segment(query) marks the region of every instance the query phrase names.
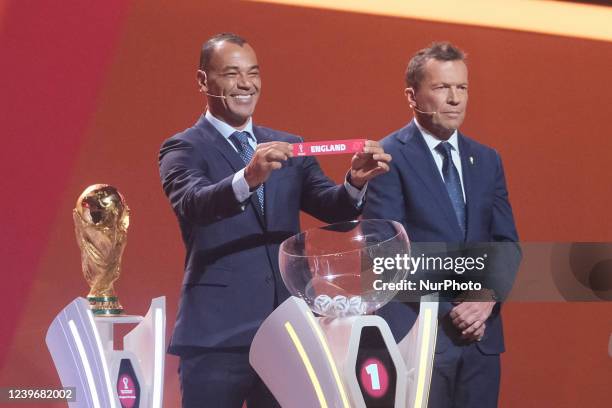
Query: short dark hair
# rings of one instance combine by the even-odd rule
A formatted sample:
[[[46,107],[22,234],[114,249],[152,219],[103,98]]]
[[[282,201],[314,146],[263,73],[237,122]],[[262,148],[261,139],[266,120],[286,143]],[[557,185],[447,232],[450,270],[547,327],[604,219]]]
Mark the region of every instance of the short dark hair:
[[[215,48],[218,44],[226,41],[241,46],[248,42],[244,38],[236,34],[232,33],[221,33],[213,36],[206,41],[202,46],[200,55],[199,68],[200,70],[207,71]]]
[[[435,59],[441,61],[454,61],[458,60],[465,61],[467,56],[463,51],[449,42],[434,42],[429,47],[419,50],[410,60],[406,69],[405,78],[406,86],[417,89],[424,76],[424,66],[429,59]]]

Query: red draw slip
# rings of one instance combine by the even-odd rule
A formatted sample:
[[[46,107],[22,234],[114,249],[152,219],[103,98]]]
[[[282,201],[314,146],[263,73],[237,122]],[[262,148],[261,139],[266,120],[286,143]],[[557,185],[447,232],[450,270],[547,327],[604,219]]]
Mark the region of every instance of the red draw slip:
[[[366,139],[348,139],[346,140],[340,140],[324,141],[301,143],[295,143],[292,145],[293,149],[293,156],[313,156],[320,155],[343,154],[361,152],[363,151]]]

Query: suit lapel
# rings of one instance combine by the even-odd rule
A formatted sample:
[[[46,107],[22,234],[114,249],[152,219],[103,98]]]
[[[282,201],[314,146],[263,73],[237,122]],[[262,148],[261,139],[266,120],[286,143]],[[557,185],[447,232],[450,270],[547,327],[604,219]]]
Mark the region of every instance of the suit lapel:
[[[236,172],[246,166],[236,151],[230,146],[228,142],[202,114],[195,126],[203,131],[203,135],[208,142],[217,149],[235,172]]]
[[[475,184],[475,174],[477,170],[478,163],[469,143],[461,133],[458,133],[459,146],[462,168],[463,187],[464,187],[466,203],[466,241],[470,241],[470,231],[476,231],[477,218],[476,201],[478,195],[474,194]]]
[[[206,118],[202,115],[196,124],[196,127],[200,128],[208,142],[217,149],[235,172],[236,172],[245,167],[245,163],[235,150],[230,145],[225,139]],[[264,229],[265,227],[264,215],[262,214],[258,198],[256,193],[252,193],[247,201],[253,205],[259,222]]]
[[[445,185],[430,151],[423,137],[413,121],[408,126],[404,128],[397,137],[400,141],[406,145],[401,151],[405,158],[413,173],[419,177],[436,204],[444,215],[448,223],[453,230],[453,235],[460,237],[462,242],[464,235],[459,225]]]

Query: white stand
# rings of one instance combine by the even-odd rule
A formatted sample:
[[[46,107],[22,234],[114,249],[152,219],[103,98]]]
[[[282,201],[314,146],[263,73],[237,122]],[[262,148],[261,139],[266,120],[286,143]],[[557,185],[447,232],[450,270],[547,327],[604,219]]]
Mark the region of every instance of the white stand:
[[[290,297],[265,320],[254,338],[250,351],[250,363],[282,406],[288,408],[336,407],[351,408],[368,407],[367,400],[372,401],[377,391],[395,407],[426,407],[435,347],[437,320],[437,303],[430,298],[424,298],[418,321],[407,336],[397,345],[385,321],[377,316],[360,316],[345,318],[316,318],[303,300],[296,297]],[[388,388],[385,392],[385,378],[390,379],[387,383]]]
[[[78,298],[66,306],[54,319],[47,332],[46,341],[63,386],[76,388],[76,401],[68,403],[70,407],[117,408],[161,408],[163,397],[163,384],[165,341],[165,297],[154,298],[145,317],[133,316],[94,317],[85,298]],[[138,324],[123,338],[124,350],[115,350],[113,338],[114,326],[118,324]]]
[[[398,347],[406,366],[407,384],[408,382],[407,407],[423,408],[427,407],[435,350],[437,334],[438,316],[438,294],[432,294],[421,297],[419,314],[417,320],[407,335],[399,342]]]

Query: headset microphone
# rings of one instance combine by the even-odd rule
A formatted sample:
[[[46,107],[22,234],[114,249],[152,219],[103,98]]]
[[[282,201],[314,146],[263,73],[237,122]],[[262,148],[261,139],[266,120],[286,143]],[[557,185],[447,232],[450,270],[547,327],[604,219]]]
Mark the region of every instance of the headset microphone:
[[[438,113],[435,111],[429,112],[420,110],[413,105],[410,105],[411,108],[416,111],[422,114],[431,115],[435,115]]]
[[[221,95],[217,95],[211,94],[206,92],[205,94],[209,96],[219,98],[225,99],[228,97]]]
[[[208,96],[224,99],[228,98],[227,97],[223,95],[216,95],[209,93],[203,90],[207,81],[207,75],[205,71],[201,70],[198,72],[201,72],[204,77],[204,83],[201,82],[203,81],[198,80],[198,82],[200,86],[200,92],[204,93]]]
[[[423,111],[417,108],[415,103],[412,103],[409,97],[409,104],[410,108],[417,112],[421,113],[422,114],[435,116],[439,113],[436,111],[429,112],[427,111]],[[415,92],[413,88],[406,88],[404,92],[407,97],[410,93],[412,96],[412,100],[416,99],[416,97]]]

